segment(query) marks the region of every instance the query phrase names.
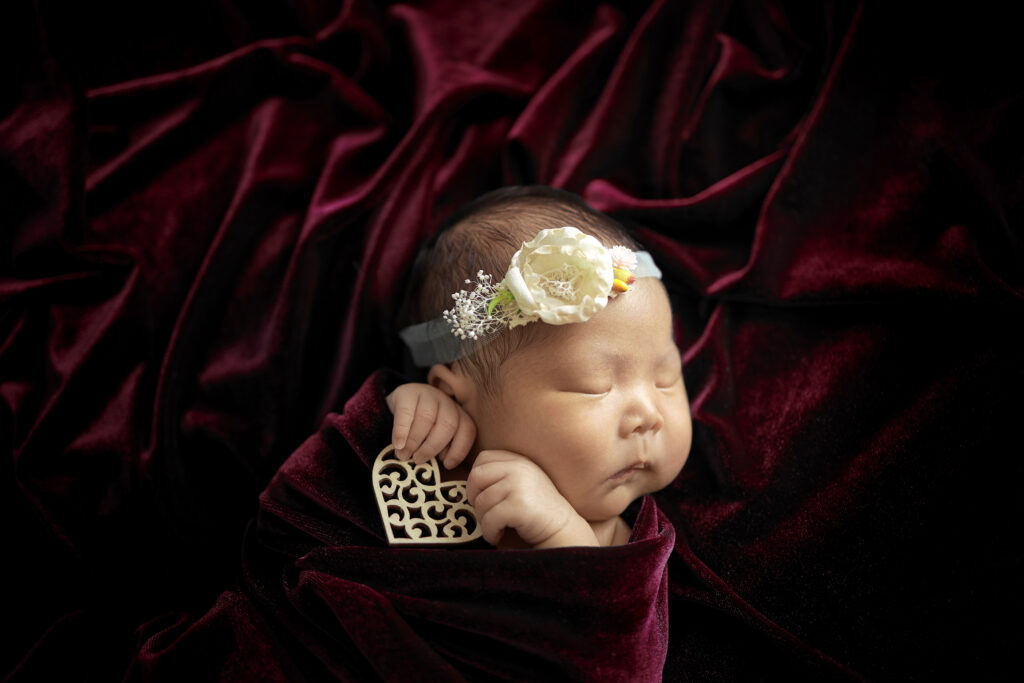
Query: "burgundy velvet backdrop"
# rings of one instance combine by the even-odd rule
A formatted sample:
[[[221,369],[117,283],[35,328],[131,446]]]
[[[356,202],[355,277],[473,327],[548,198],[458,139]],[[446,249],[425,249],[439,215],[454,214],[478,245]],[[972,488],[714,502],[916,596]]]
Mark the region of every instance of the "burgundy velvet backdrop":
[[[1024,86],[1012,23],[1000,16],[915,14],[846,2],[380,2],[336,0],[5,2],[0,10],[0,245],[0,440],[3,450],[3,670],[20,680],[119,680],[135,657],[141,625],[198,618],[237,580],[241,538],[261,491],[288,454],[377,367],[400,363],[392,319],[415,250],[450,209],[486,190],[508,183],[541,182],[570,189],[637,228],[664,270],[676,307],[695,424],[694,452],[680,479],[657,499],[679,533],[670,566],[670,646],[666,679],[857,678],[1007,677],[1022,636],[1020,518],[1024,292],[1022,235]]]

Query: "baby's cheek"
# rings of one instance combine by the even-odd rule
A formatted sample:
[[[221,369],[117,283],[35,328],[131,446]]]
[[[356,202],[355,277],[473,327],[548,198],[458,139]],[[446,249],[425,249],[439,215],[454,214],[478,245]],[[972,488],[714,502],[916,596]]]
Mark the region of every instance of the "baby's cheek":
[[[669,480],[666,484],[671,482],[679,473],[683,468],[688,459],[692,441],[692,433],[687,422],[685,428],[679,429],[673,440],[673,447],[671,453],[671,458],[670,475]]]
[[[603,437],[597,427],[588,423],[584,419],[578,418],[566,420],[565,424],[551,440],[552,445],[558,450],[562,459],[576,461],[580,464],[594,457],[596,453],[604,450],[601,446],[607,447],[607,439]]]

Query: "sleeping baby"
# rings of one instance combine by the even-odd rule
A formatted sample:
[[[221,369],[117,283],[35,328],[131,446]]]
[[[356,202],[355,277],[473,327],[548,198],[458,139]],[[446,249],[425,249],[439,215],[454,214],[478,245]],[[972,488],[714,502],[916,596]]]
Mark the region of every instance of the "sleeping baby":
[[[657,268],[621,225],[567,192],[541,187],[514,187],[486,194],[455,215],[418,263],[412,290],[412,325],[401,332],[417,364],[428,369],[427,383],[402,384],[386,397],[394,417],[392,440],[397,458],[421,464],[438,455],[446,470],[444,478],[467,480],[466,494],[487,542],[502,548],[622,545],[630,539],[631,527],[621,515],[632,502],[671,483],[686,462],[691,442],[691,425],[679,351],[674,341],[671,307]]]

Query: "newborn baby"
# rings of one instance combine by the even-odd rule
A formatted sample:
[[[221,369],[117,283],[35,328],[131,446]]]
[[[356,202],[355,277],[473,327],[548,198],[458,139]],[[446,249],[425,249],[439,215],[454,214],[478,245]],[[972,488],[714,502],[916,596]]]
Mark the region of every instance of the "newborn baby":
[[[634,253],[635,242],[618,223],[569,194],[547,189],[514,188],[485,195],[454,218],[422,261],[414,287],[419,324],[402,332],[419,363],[429,366],[426,384],[402,384],[386,398],[395,417],[392,438],[398,457],[423,462],[437,455],[450,475],[468,479],[467,495],[487,541],[502,548],[619,545],[628,542],[631,530],[621,513],[637,498],[665,487],[677,476],[686,461],[692,439],[689,409],[667,294],[648,255]],[[464,278],[477,272],[476,283]]]

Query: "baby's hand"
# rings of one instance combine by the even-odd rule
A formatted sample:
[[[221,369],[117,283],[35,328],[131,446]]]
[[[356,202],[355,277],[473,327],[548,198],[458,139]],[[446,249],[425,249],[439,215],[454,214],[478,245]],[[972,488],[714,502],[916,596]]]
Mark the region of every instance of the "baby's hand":
[[[476,427],[471,417],[450,397],[439,389],[426,384],[409,383],[401,385],[386,397],[386,401],[395,418],[393,427],[392,440],[397,455],[402,461],[410,457],[420,465],[439,453],[445,467],[450,469],[461,463],[471,449],[476,437]]]
[[[536,548],[599,545],[593,530],[561,494],[540,467],[522,455],[505,450],[484,450],[478,455],[468,479],[467,496],[474,508],[485,539],[496,546],[507,528],[514,529],[525,543]]]

